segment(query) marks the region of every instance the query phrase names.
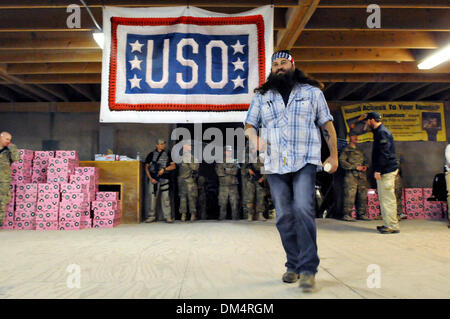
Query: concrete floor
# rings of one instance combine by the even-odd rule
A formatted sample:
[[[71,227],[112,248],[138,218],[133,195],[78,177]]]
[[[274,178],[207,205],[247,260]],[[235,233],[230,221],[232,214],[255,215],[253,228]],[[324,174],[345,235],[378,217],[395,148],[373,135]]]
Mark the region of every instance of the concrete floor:
[[[321,261],[317,278],[317,287],[315,293],[303,294],[296,284],[286,284],[281,282],[285,259],[284,252],[273,220],[266,222],[200,221],[193,223],[182,223],[168,224],[161,222],[153,224],[121,225],[112,229],[89,229],[77,231],[0,231],[0,298],[219,298],[268,299],[305,298],[450,298],[450,232],[446,221],[412,220],[401,221],[401,234],[381,235],[374,230],[382,222],[376,221],[351,223],[330,219],[318,220],[318,244]],[[380,288],[368,288],[367,280],[376,275],[367,267],[378,264],[380,272]],[[70,264],[80,265],[80,288],[68,288],[68,282],[73,284],[74,273],[67,271]]]

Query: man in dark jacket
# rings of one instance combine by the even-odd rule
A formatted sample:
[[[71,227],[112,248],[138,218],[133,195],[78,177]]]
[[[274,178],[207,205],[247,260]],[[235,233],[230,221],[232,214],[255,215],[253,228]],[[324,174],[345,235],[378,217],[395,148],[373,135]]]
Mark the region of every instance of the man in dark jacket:
[[[395,150],[394,140],[390,131],[382,124],[381,115],[377,112],[371,112],[366,115],[365,120],[366,121],[365,128],[372,130],[374,138],[372,153],[372,165],[375,179],[376,179],[382,217],[385,225],[377,227],[378,231],[383,234],[400,233],[397,215],[397,206],[395,192],[395,179],[398,172],[398,165]]]

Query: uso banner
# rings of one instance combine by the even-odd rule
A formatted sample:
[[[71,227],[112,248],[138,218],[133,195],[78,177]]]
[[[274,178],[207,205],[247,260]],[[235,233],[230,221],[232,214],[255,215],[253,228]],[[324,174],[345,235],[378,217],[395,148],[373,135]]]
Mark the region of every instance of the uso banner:
[[[351,128],[357,131],[359,137],[357,142],[373,141],[373,134],[364,132],[364,123],[358,121],[361,115],[375,110],[381,114],[383,123],[392,133],[395,141],[446,141],[446,134],[444,108],[444,103],[428,102],[374,102],[372,103],[366,103],[343,106],[341,108],[347,131]]]
[[[103,17],[105,40],[103,54],[102,77],[101,122],[179,123],[224,122],[243,122],[253,95],[253,90],[264,82],[270,70],[270,60],[273,49],[273,6],[265,6],[244,13],[229,15],[216,13],[193,7],[135,8],[105,7]]]

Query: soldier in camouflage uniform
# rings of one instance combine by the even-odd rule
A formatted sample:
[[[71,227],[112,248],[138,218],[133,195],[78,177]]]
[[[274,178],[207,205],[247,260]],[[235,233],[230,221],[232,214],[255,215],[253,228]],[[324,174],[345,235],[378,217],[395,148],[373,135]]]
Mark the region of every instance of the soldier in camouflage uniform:
[[[186,142],[183,146],[183,150],[182,161],[179,165],[178,186],[178,191],[180,199],[180,207],[181,219],[183,222],[186,221],[187,214],[189,205],[189,211],[191,215],[190,221],[196,220],[197,214],[197,201],[198,195],[197,176],[199,167],[199,163],[195,163],[194,158],[191,151],[192,150],[192,146],[190,142]]]
[[[397,158],[397,162],[399,169],[399,171],[395,179],[395,192],[397,203],[397,216],[399,221],[403,219],[407,219],[407,215],[403,213],[402,196],[404,195],[402,194],[403,188],[402,178],[401,165],[401,161],[400,157]]]
[[[264,183],[266,178],[263,174],[264,163],[261,158],[262,157],[257,156],[256,163],[246,163],[244,171],[246,175],[246,183],[245,187],[247,193],[245,199],[245,204],[247,208],[248,214],[248,221],[256,220],[259,221],[265,221],[263,214],[265,210],[265,192]]]
[[[247,186],[249,182],[248,170],[246,168],[246,164],[243,164],[243,169],[241,169],[241,195],[242,205],[243,217],[244,219],[248,219],[249,214],[248,207],[247,202],[248,204],[248,195],[249,191],[247,188]],[[245,163],[249,163],[249,144],[247,139],[246,142],[244,152],[244,157]]]
[[[198,178],[197,182],[198,190],[198,207],[200,212],[200,216],[202,220],[206,220],[207,218],[207,179],[204,175],[199,175]]]
[[[357,214],[357,218],[363,220],[370,220],[366,215],[367,197],[368,182],[366,173],[367,169],[367,160],[362,150],[357,147],[356,145],[358,138],[355,132],[350,132],[350,142],[342,151],[339,157],[339,165],[345,170],[344,185],[344,213],[343,220],[348,221],[356,221],[351,215],[352,209],[354,205],[356,206]],[[355,205],[355,198],[357,194],[357,200]]]
[[[10,133],[6,132],[2,132],[0,135],[0,225],[2,225],[5,217],[6,212],[6,208],[10,201],[11,197],[10,189],[11,177],[11,169],[10,167],[12,162],[19,161],[20,157],[16,146],[13,144],[11,142],[12,137]]]
[[[150,223],[156,221],[156,206],[159,196],[161,196],[162,209],[166,222],[171,223],[173,222],[171,210],[169,192],[170,172],[176,169],[176,165],[172,160],[169,153],[165,152],[166,142],[162,139],[158,139],[155,150],[149,153],[145,160],[145,172],[150,181],[149,186],[149,190],[151,198],[151,205],[149,215],[145,222]]]
[[[219,180],[219,193],[218,197],[220,209],[219,221],[226,218],[227,210],[227,205],[229,201],[231,206],[232,212],[232,219],[235,220],[239,219],[239,203],[238,180],[238,176],[240,169],[239,164],[234,161],[232,155],[232,150],[231,146],[226,146],[225,151],[225,158],[224,163],[216,163],[216,172],[218,176]]]

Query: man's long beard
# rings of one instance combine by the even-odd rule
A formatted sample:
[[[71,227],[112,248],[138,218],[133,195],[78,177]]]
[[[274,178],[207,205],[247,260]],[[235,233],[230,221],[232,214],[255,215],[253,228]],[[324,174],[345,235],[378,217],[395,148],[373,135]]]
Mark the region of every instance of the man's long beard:
[[[294,73],[293,69],[288,71],[283,74],[283,73],[274,74],[276,73],[271,72],[267,80],[267,84],[269,85],[269,89],[274,89],[281,93],[282,92],[290,92],[293,87],[295,84]]]

